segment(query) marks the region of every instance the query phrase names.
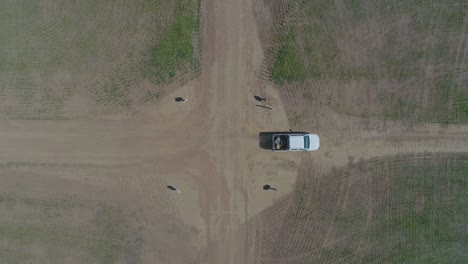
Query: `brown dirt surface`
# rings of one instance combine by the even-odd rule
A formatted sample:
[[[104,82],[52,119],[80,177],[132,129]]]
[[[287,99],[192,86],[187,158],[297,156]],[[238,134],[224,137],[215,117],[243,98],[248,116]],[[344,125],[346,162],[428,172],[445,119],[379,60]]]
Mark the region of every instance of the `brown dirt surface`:
[[[199,257],[198,252],[217,240],[226,240],[241,224],[291,190],[295,180],[295,164],[300,161],[299,154],[270,157],[271,153],[258,147],[258,132],[278,129],[288,130],[288,123],[279,99],[271,88],[257,80],[255,72],[261,62],[261,50],[254,29],[244,30],[254,24],[251,3],[217,3],[206,1],[205,28],[206,44],[205,67],[199,78],[161,99],[157,106],[146,105],[129,114],[109,115],[89,119],[54,121],[3,120],[1,137],[3,182],[14,184],[16,178],[25,178],[17,183],[18,189],[5,190],[7,197],[11,193],[24,197],[55,200],[62,195],[69,194],[88,203],[108,204],[119,209],[127,234],[111,239],[109,245],[116,239],[124,246],[114,249],[110,253],[80,249],[65,245],[72,252],[77,251],[82,258],[68,258],[69,263],[79,263],[86,259],[103,260],[107,256],[113,261],[128,262],[126,258],[134,257],[143,263],[186,263]],[[61,255],[75,254],[52,247],[48,253],[41,249],[44,245],[57,244],[59,237],[55,236],[43,241],[43,234],[38,231],[34,238],[27,238],[40,246],[25,259],[37,256],[60,263]],[[248,256],[247,247],[242,247],[233,251],[223,247],[219,250],[209,250],[206,258],[215,262],[234,263],[244,262]],[[77,219],[77,225],[52,217],[59,224],[78,230],[85,228],[92,232],[95,217],[92,204],[89,210],[77,208],[66,210],[89,215],[89,221]],[[259,94],[268,98],[268,105],[274,107],[273,111],[256,108],[253,94]],[[135,236],[132,230],[136,230],[139,242],[136,256],[127,256],[125,252],[131,250],[132,243],[129,239]],[[262,186],[267,183],[281,187],[278,192],[263,193]],[[183,192],[181,196],[164,188],[169,184],[176,186]],[[178,104],[173,101],[176,96],[189,97],[189,103]],[[29,208],[15,201],[14,210]],[[22,260],[8,255],[14,262]],[[1,214],[9,214],[9,208]]]
[[[6,227],[0,230],[0,257],[14,264],[39,259],[44,263],[253,263],[359,262],[363,260],[376,238],[370,231],[380,207],[388,214],[394,212],[385,207],[392,193],[390,182],[399,164],[409,160],[417,164],[431,163],[430,153],[444,153],[448,158],[468,150],[467,126],[445,125],[382,120],[347,115],[326,104],[312,103],[304,93],[310,92],[286,86],[275,91],[273,84],[264,79],[264,55],[258,32],[254,11],[254,0],[226,1],[207,0],[202,2],[203,67],[198,78],[176,89],[170,90],[155,104],[141,105],[131,113],[102,115],[91,118],[68,120],[0,120],[0,218]],[[321,149],[313,153],[275,153],[259,148],[259,131],[285,131],[291,128],[318,133],[321,137]],[[256,107],[255,94],[269,99],[264,103],[273,110]],[[279,188],[277,192],[261,190],[264,183]],[[175,103],[174,97],[189,97],[188,103]],[[179,187],[181,194],[166,189],[167,184]],[[417,197],[419,209],[425,203],[422,195]],[[76,99],[77,106],[85,99]]]

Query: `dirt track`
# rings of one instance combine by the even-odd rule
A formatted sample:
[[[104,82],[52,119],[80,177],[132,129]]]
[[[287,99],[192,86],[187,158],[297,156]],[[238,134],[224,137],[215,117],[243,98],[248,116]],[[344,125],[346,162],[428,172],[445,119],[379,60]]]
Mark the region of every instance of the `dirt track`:
[[[258,132],[265,131],[286,130],[290,127],[278,96],[270,85],[264,83],[257,78],[263,56],[255,27],[252,0],[230,1],[207,0],[205,4],[204,36],[206,45],[204,52],[203,68],[200,78],[179,89],[162,100],[160,106],[141,109],[130,116],[112,116],[91,120],[59,121],[1,121],[0,158],[4,166],[13,166],[24,173],[32,175],[30,185],[53,177],[67,183],[47,192],[71,192],[86,196],[91,188],[108,192],[110,197],[133,197],[142,209],[146,220],[142,227],[146,228],[143,263],[152,263],[156,260],[168,260],[172,254],[180,253],[182,249],[170,248],[166,251],[154,251],[162,246],[150,238],[169,227],[171,223],[153,222],[151,216],[161,210],[167,211],[185,225],[170,234],[181,240],[186,239],[188,229],[194,248],[166,263],[186,263],[190,259],[197,258],[195,251],[201,251],[201,263],[254,263],[254,233],[240,227],[254,216],[291,191],[300,162],[314,159],[323,171],[348,163],[351,156],[354,160],[410,152],[465,152],[468,146],[465,134],[466,127],[423,125],[409,128],[404,123],[372,121],[371,129],[365,127],[362,120],[336,114],[327,109],[317,109],[319,124],[316,128],[322,139],[320,152],[303,154],[294,153],[274,154],[258,147]],[[254,94],[267,97],[275,110],[271,111],[255,107]],[[181,196],[164,189],[167,183],[177,186],[183,191]],[[278,193],[261,191],[261,187],[267,183],[279,188]],[[178,104],[173,101],[174,96],[186,96],[191,99],[185,104]],[[81,168],[85,172],[81,173],[69,166]]]
[[[36,184],[52,180],[66,183],[50,189],[45,185],[39,185],[49,194],[73,193],[83,197],[98,197],[97,193],[104,192],[109,194],[101,199],[112,200],[117,196],[136,200],[148,223],[140,225],[146,230],[143,263],[152,263],[156,260],[165,260],[179,249],[161,251],[164,245],[151,243],[153,237],[171,226],[171,222],[179,218],[187,226],[173,235],[181,241],[186,240],[183,234],[191,229],[193,247],[201,250],[213,240],[223,240],[250,216],[272,204],[273,200],[291,191],[296,171],[290,169],[298,155],[271,158],[271,153],[258,148],[258,132],[263,130],[288,129],[288,122],[277,97],[271,90],[256,90],[255,70],[261,62],[261,51],[253,28],[254,22],[249,1],[225,3],[210,1],[206,3],[205,24],[206,47],[203,70],[201,77],[162,100],[160,106],[141,109],[131,115],[102,117],[94,120],[54,121],[1,121],[2,132],[0,138],[1,158],[5,171],[19,171],[25,174],[24,193],[31,194]],[[222,262],[242,263],[246,252],[229,247],[224,249],[210,250],[207,257],[217,263]],[[269,103],[275,108],[273,113],[254,107],[253,95],[258,92],[269,98]],[[158,214],[158,209],[170,213],[174,219],[163,223],[151,221],[151,215]],[[187,263],[188,258],[197,258],[187,248],[181,258],[172,258],[173,263]],[[260,188],[267,183],[281,187],[278,193],[263,193]],[[167,184],[178,186],[184,194],[178,196],[164,189]],[[189,103],[179,105],[173,101],[173,96],[189,96]],[[11,172],[10,177],[3,182],[15,181]]]

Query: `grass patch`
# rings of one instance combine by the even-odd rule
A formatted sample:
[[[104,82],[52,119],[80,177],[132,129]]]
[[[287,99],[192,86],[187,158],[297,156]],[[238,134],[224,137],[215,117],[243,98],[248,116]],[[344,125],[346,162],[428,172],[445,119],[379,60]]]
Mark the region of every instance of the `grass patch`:
[[[68,253],[72,252],[83,263],[100,263],[105,264],[116,263],[120,258],[138,260],[140,251],[132,243],[130,237],[132,233],[126,223],[125,218],[121,210],[108,204],[79,201],[74,197],[38,199],[27,197],[20,197],[2,193],[0,197],[0,212],[4,215],[0,229],[0,257],[9,263],[27,263],[37,258],[45,260],[49,263],[63,263]],[[73,223],[74,219],[69,214],[78,209],[89,220],[85,225],[80,221]],[[11,213],[15,216],[10,220],[6,220]],[[36,248],[47,248],[47,250],[32,250]]]
[[[468,121],[468,113],[466,110],[466,101],[468,97],[468,94],[462,91],[458,84],[456,77],[459,75],[454,71],[447,71],[435,78],[434,91],[433,90],[434,98],[434,108],[432,109],[437,116],[437,119],[444,124],[459,123]],[[429,119],[430,115],[426,118]]]
[[[395,98],[393,94],[383,94],[381,96],[382,104],[387,106],[382,115],[385,119],[403,119],[408,116],[413,116],[422,109],[416,104],[410,100],[406,98],[399,97]]]
[[[280,41],[280,46],[277,52],[276,58],[271,72],[273,80],[280,84],[287,82],[303,81],[306,76],[303,63],[298,48],[296,41],[296,34],[294,29],[292,29],[282,37]]]
[[[121,231],[110,230],[115,233],[100,233],[92,234],[88,231],[73,229],[65,226],[51,225],[53,226],[43,225],[13,224],[3,224],[0,228],[0,236],[2,241],[8,241],[20,244],[25,251],[34,244],[44,244],[50,247],[58,249],[60,247],[73,248],[87,252],[100,263],[105,264],[110,263],[114,263],[121,254],[124,243],[121,237],[116,237],[115,232],[121,232]],[[6,259],[11,258],[8,255]],[[101,240],[100,236],[104,237]],[[32,254],[29,255],[32,259]]]
[[[414,166],[407,164],[403,167],[395,167],[391,169],[392,180],[390,190],[393,196],[385,201],[377,215],[376,223],[372,230],[371,243],[376,243],[379,256],[368,257],[366,263],[384,262],[389,263],[463,263],[468,261],[468,254],[460,249],[468,247],[468,232],[465,227],[468,214],[468,181],[466,177],[468,173],[468,164],[466,156],[455,159],[441,159],[436,161],[429,159],[419,166]]]
[[[466,119],[468,119],[468,93],[460,91],[459,90],[455,96],[455,105],[458,111],[457,112],[464,116],[465,116]]]
[[[326,177],[327,181],[311,181],[307,176],[294,193],[298,193],[290,204],[294,204],[288,218],[282,226],[275,250],[287,253],[280,258],[304,256],[303,262],[316,263],[467,263],[468,231],[467,227],[468,211],[468,155],[441,155],[427,155],[388,157],[380,160],[362,161],[336,171]],[[336,193],[340,188],[344,192]]]
[[[335,42],[332,37],[322,25],[318,24],[316,26],[302,29],[304,38],[307,43],[304,48],[306,60],[308,61],[307,76],[310,77],[320,79],[326,79],[331,78],[336,74],[336,71],[345,70],[337,68],[335,64],[338,56],[338,49]]]
[[[465,68],[466,60],[457,53],[464,34],[464,21],[468,6],[468,2],[459,0],[436,2],[429,0],[397,0],[393,1],[379,0],[356,0],[342,1],[319,0],[291,2],[290,7],[280,18],[278,38],[272,43],[275,48],[266,52],[270,62],[270,70],[273,81],[279,84],[292,83],[302,85],[306,79],[311,79],[325,87],[329,85],[336,90],[332,96],[341,92],[334,87],[353,87],[357,100],[368,100],[367,104],[353,105],[341,96],[330,98],[329,90],[324,89],[315,95],[322,101],[327,100],[339,111],[346,111],[346,114],[376,117],[386,119],[398,119],[427,122],[452,123],[468,123],[466,112],[466,94],[463,90],[467,77]],[[379,100],[379,94],[387,94],[385,102]],[[361,87],[349,83],[364,83]]]
[[[0,204],[7,204],[9,206],[13,206],[16,202],[16,200],[14,196],[10,194],[2,193],[0,195]]]
[[[148,102],[152,101],[157,100],[161,97],[162,93],[163,92],[157,91],[149,91],[145,94],[144,99],[145,100],[143,101]]]
[[[352,11],[352,16],[356,22],[357,21],[363,19],[365,19],[366,15],[366,11],[364,7],[364,3],[365,4],[363,0],[348,0],[350,1],[345,1],[345,5]]]
[[[96,91],[96,99],[99,103],[104,104],[111,104],[116,105],[127,108],[131,106],[132,102],[129,97],[129,94],[131,86],[131,81],[127,79],[119,78],[112,80],[106,84],[100,89]]]
[[[193,36],[199,29],[199,23],[198,10],[199,0],[178,0],[177,5],[175,18],[168,32],[166,32],[160,42],[151,49],[149,63],[151,69],[150,74],[151,80],[158,84],[170,82],[183,67],[197,68],[198,62],[194,55],[194,41]]]
[[[425,56],[432,57],[432,51],[419,44],[423,39],[431,37],[428,33],[438,35],[436,46],[440,46],[449,39],[447,32],[462,30],[463,20],[463,3],[433,5],[431,1],[378,1],[357,0],[345,1],[345,5],[349,11],[343,10],[338,12],[338,7],[334,1],[326,0],[312,1],[302,1],[296,15],[301,24],[297,27],[303,34],[303,44],[305,52],[298,55],[308,61],[306,77],[321,79],[345,79],[368,78],[372,76],[405,79],[420,74],[421,70],[417,67],[417,63]],[[363,41],[352,34],[363,34],[353,31],[369,23],[375,24],[375,21],[382,21],[382,28],[390,27],[381,47],[375,46],[375,38],[370,37],[371,42]],[[398,33],[400,29],[396,26],[395,21],[401,20],[409,17],[409,30],[414,30],[412,37],[413,41],[404,41]],[[340,42],[346,42],[361,54],[370,58],[367,63],[357,62],[350,50],[343,49]],[[378,68],[384,69],[378,75],[369,73],[369,69]],[[438,51],[440,57],[446,57],[450,55],[447,49]],[[429,33],[428,28],[421,28],[419,24],[432,25]],[[279,43],[283,43],[280,38]]]
[[[395,57],[391,55],[387,56],[386,57],[383,63],[388,72],[388,75],[395,79],[401,80],[410,78],[411,77],[421,75],[422,73],[416,63],[422,59],[424,55],[424,51],[416,49],[401,49],[398,51],[392,51],[392,54],[401,53],[401,56]],[[399,48],[394,46],[393,48],[397,49]],[[391,43],[390,41],[386,43]]]
[[[101,112],[114,111],[127,111],[135,105],[134,98],[128,96],[131,89],[139,89],[141,83],[150,80],[156,83],[167,83],[180,74],[188,77],[198,69],[198,54],[194,47],[194,35],[199,29],[200,0],[178,0],[174,1],[152,0],[140,0],[130,1],[124,0],[80,1],[56,0],[53,5],[45,5],[32,0],[4,1],[0,4],[0,99],[0,118],[43,119],[65,119],[90,115],[90,109]],[[90,108],[80,107],[66,107],[67,102],[74,103],[74,98],[82,98],[90,104]]]
[[[96,224],[102,235],[101,238],[97,239],[91,247],[88,247],[100,261],[101,264],[114,263],[121,254],[125,245],[125,229],[122,212],[116,208],[104,204],[100,206],[96,216]]]

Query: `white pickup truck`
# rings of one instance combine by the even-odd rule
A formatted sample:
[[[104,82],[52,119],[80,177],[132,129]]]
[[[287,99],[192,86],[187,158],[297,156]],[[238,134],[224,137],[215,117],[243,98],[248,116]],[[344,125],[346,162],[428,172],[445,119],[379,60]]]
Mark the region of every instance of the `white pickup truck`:
[[[318,149],[320,145],[319,136],[315,134],[300,133],[296,133],[292,133],[278,134],[273,134],[272,137],[273,144],[272,149],[274,151],[314,151]]]

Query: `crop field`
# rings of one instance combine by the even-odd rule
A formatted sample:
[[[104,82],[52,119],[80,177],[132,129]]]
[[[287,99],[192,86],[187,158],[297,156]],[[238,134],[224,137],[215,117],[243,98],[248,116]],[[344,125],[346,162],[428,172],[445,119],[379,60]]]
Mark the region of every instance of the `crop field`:
[[[340,0],[339,1],[259,1],[254,4],[259,37],[265,54],[261,75],[265,81],[274,83],[287,113],[290,125],[298,131],[315,131],[322,137],[321,154],[306,156],[299,171],[295,189],[288,195],[261,213],[247,228],[250,232],[257,231],[254,243],[256,263],[463,263],[468,261],[468,255],[464,249],[468,246],[467,220],[468,188],[467,182],[468,168],[466,150],[457,153],[451,144],[440,150],[420,150],[435,144],[427,135],[449,127],[459,127],[461,135],[468,135],[464,124],[468,123],[468,1],[394,1]],[[437,136],[438,140],[450,136],[448,131]],[[395,152],[389,151],[394,144],[401,144]],[[350,161],[339,161],[340,152],[344,157]]]
[[[468,261],[468,255],[465,249],[468,245],[468,233],[466,226],[468,195],[468,160],[466,155],[429,154],[388,157],[360,162],[339,169],[320,178],[312,177],[313,173],[305,167],[302,171],[295,190],[291,195],[266,212],[261,218],[266,225],[264,229],[268,230],[262,238],[262,251],[258,257],[266,260],[260,263],[463,263]],[[281,219],[280,224],[271,219]]]
[[[72,261],[79,263],[114,263],[121,258],[125,258],[138,260],[139,254],[138,247],[138,237],[131,237],[135,241],[130,241],[130,235],[126,232],[132,232],[125,223],[122,212],[118,208],[102,203],[96,203],[80,200],[76,197],[70,196],[45,198],[41,199],[27,197],[12,193],[1,193],[0,198],[0,213],[2,217],[2,225],[0,229],[0,235],[2,242],[0,248],[0,258],[3,263],[65,263]]]
[[[462,0],[250,0],[8,0],[0,1],[0,263],[205,264],[413,263],[468,263],[468,1]],[[289,151],[280,153],[271,151],[271,135],[280,131],[315,133],[320,136],[320,149],[311,152]],[[189,99],[179,103],[178,96]]]
[[[23,119],[57,119],[83,117],[102,112],[129,110],[140,104],[155,100],[161,96],[169,82],[183,82],[198,72],[199,53],[197,32],[199,27],[199,1],[181,0],[168,1],[152,0],[84,1],[52,0],[32,1],[28,0],[12,1],[8,0],[0,3],[0,118]]]
[[[316,1],[263,1],[257,8],[257,21],[261,27],[260,34],[262,45],[267,53],[267,62],[271,80],[280,85],[289,84],[297,90],[304,91],[302,95],[312,103],[317,103],[328,106],[341,113],[358,116],[416,121],[450,123],[468,123],[468,80],[466,75],[468,62],[468,45],[467,41],[468,21],[467,16],[468,4],[465,0],[435,1],[431,0],[389,1],[354,0],[344,1],[318,0]],[[269,21],[263,17],[271,17]],[[271,27],[277,23],[279,27]]]

